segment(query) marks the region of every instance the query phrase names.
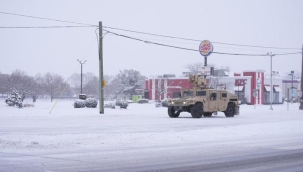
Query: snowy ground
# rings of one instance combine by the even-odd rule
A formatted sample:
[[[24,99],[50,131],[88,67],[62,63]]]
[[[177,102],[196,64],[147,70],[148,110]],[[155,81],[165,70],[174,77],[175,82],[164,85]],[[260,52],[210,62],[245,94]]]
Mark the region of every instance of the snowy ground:
[[[223,113],[207,118],[195,119],[188,113],[181,113],[180,117],[175,119],[169,118],[167,114],[167,107],[155,108],[155,104],[130,104],[127,109],[105,109],[105,114],[98,114],[99,109],[90,108],[74,109],[71,101],[59,101],[53,111],[49,113],[54,103],[38,100],[34,107],[19,109],[8,106],[0,99],[0,171],[141,171],[148,170],[173,171],[182,170],[186,166],[196,166],[202,164],[223,163],[229,161],[252,158],[259,159],[270,155],[303,152],[303,111],[298,110],[299,104],[289,104],[289,111],[286,104],[280,105],[273,105],[274,110],[269,110],[269,106],[257,106],[241,105],[240,115],[233,118],[226,118]],[[288,162],[290,171],[303,170],[303,158],[302,161],[293,160],[294,165]],[[265,169],[257,166],[247,167],[245,168],[254,171]],[[266,168],[275,171],[281,168],[277,166]],[[236,170],[231,166],[229,170]],[[201,171],[193,169],[189,171]]]

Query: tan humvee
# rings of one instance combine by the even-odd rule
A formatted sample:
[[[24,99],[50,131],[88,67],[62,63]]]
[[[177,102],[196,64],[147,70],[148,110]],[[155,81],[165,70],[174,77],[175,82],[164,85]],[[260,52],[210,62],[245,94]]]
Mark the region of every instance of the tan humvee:
[[[232,117],[239,114],[238,97],[234,94],[231,93],[225,90],[211,89],[205,88],[206,80],[196,75],[189,76],[189,81],[194,84],[194,89],[181,89],[181,98],[172,99],[168,99],[168,113],[169,117],[173,118],[177,118],[181,112],[190,112],[193,118],[201,118],[202,116],[206,117],[210,117],[215,111],[215,113],[219,111],[224,112],[226,117]]]

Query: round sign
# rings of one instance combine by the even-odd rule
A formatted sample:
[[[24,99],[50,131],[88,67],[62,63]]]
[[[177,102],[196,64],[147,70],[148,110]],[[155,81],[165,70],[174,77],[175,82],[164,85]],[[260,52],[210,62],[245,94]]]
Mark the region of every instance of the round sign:
[[[207,40],[205,40],[201,42],[199,46],[199,51],[202,56],[207,56],[211,55],[211,54],[213,51],[213,46],[211,42]]]

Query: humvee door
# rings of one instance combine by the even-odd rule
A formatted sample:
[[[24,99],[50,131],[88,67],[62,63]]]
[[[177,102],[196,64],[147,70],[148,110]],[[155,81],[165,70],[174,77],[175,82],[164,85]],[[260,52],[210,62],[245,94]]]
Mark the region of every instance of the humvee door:
[[[225,110],[227,107],[228,102],[227,101],[227,92],[225,91],[223,91],[221,92],[220,93],[219,107],[220,111],[221,111]]]
[[[209,110],[212,111],[217,111],[218,107],[218,100],[217,91],[211,91],[208,93],[210,93],[209,97],[210,99],[208,100],[211,100],[207,103],[209,103]]]

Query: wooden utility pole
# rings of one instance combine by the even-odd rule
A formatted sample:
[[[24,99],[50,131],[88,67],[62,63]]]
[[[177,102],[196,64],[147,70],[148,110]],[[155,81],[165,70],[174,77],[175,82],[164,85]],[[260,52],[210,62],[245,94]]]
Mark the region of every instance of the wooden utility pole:
[[[303,110],[303,44],[302,46],[302,53],[301,51],[302,55],[302,59],[301,74],[301,85],[300,83],[301,87],[301,96],[299,109],[302,110]]]
[[[103,86],[103,79],[104,81],[103,76],[103,40],[102,27],[102,23],[100,20],[99,25],[99,108],[100,114],[104,114],[104,103]]]

